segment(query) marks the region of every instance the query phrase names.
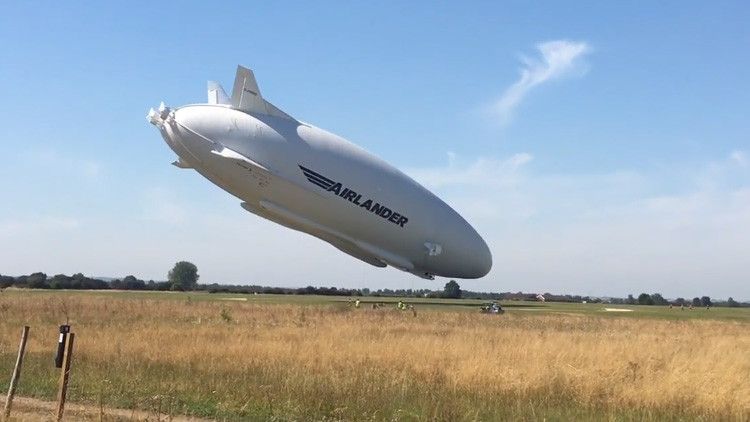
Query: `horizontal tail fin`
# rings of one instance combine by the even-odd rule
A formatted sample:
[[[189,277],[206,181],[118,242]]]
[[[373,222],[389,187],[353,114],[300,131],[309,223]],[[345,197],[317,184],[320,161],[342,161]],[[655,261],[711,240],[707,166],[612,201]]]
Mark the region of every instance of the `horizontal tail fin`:
[[[208,81],[207,88],[208,104],[219,104],[230,105],[231,101],[227,94],[219,83],[212,81]]]

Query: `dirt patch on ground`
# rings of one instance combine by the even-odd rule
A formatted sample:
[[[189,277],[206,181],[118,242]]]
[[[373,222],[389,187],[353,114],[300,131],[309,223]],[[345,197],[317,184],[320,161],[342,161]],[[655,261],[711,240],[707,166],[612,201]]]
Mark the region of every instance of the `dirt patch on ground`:
[[[63,421],[162,421],[185,422],[206,422],[212,420],[190,417],[169,415],[169,414],[137,410],[117,409],[72,403],[66,403]],[[57,403],[30,398],[16,397],[13,401],[11,416],[10,421],[55,421]],[[0,397],[0,416],[5,403],[5,397]]]

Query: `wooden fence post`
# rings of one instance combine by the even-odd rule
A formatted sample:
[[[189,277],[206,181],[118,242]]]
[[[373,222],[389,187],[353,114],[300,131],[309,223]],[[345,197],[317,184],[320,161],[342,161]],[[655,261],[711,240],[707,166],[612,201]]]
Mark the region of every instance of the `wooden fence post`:
[[[20,378],[23,361],[29,330],[29,326],[24,326],[22,332],[17,359],[12,376],[7,396],[4,407],[3,420],[8,420],[10,415],[13,400],[16,390],[18,382]]]
[[[66,342],[62,368],[59,386],[58,401],[57,414],[56,419],[58,422],[62,420],[67,391],[73,349],[74,333],[69,333]]]

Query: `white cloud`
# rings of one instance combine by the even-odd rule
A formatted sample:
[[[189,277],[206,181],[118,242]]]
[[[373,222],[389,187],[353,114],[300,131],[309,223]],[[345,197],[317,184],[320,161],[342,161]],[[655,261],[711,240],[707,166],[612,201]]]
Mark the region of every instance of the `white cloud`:
[[[507,88],[502,97],[493,104],[492,109],[493,115],[500,119],[501,124],[508,123],[514,111],[530,90],[546,82],[568,74],[575,70],[586,70],[580,66],[581,58],[591,50],[587,43],[564,40],[556,40],[542,43],[536,46],[540,54],[538,59],[526,57],[521,57],[524,65],[520,70],[520,77],[514,84]]]
[[[748,159],[746,154],[744,151],[736,150],[730,154],[730,159],[737,164],[743,167],[747,166],[748,164]]]

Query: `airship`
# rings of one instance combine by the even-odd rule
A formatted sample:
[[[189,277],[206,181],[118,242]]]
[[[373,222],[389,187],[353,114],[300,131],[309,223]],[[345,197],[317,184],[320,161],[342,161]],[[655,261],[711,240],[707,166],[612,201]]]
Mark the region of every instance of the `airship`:
[[[262,97],[252,70],[238,65],[231,98],[217,82],[208,82],[208,102],[171,108],[162,103],[148,112],[147,120],[158,128],[164,140],[178,157],[172,164],[181,169],[192,169],[239,200],[246,211],[288,228],[303,232],[323,240],[343,252],[376,267],[391,266],[423,278],[432,279],[436,276],[473,279],[485,276],[492,268],[492,255],[485,241],[463,217],[437,196],[408,176],[383,160],[341,137],[290,116]]]

